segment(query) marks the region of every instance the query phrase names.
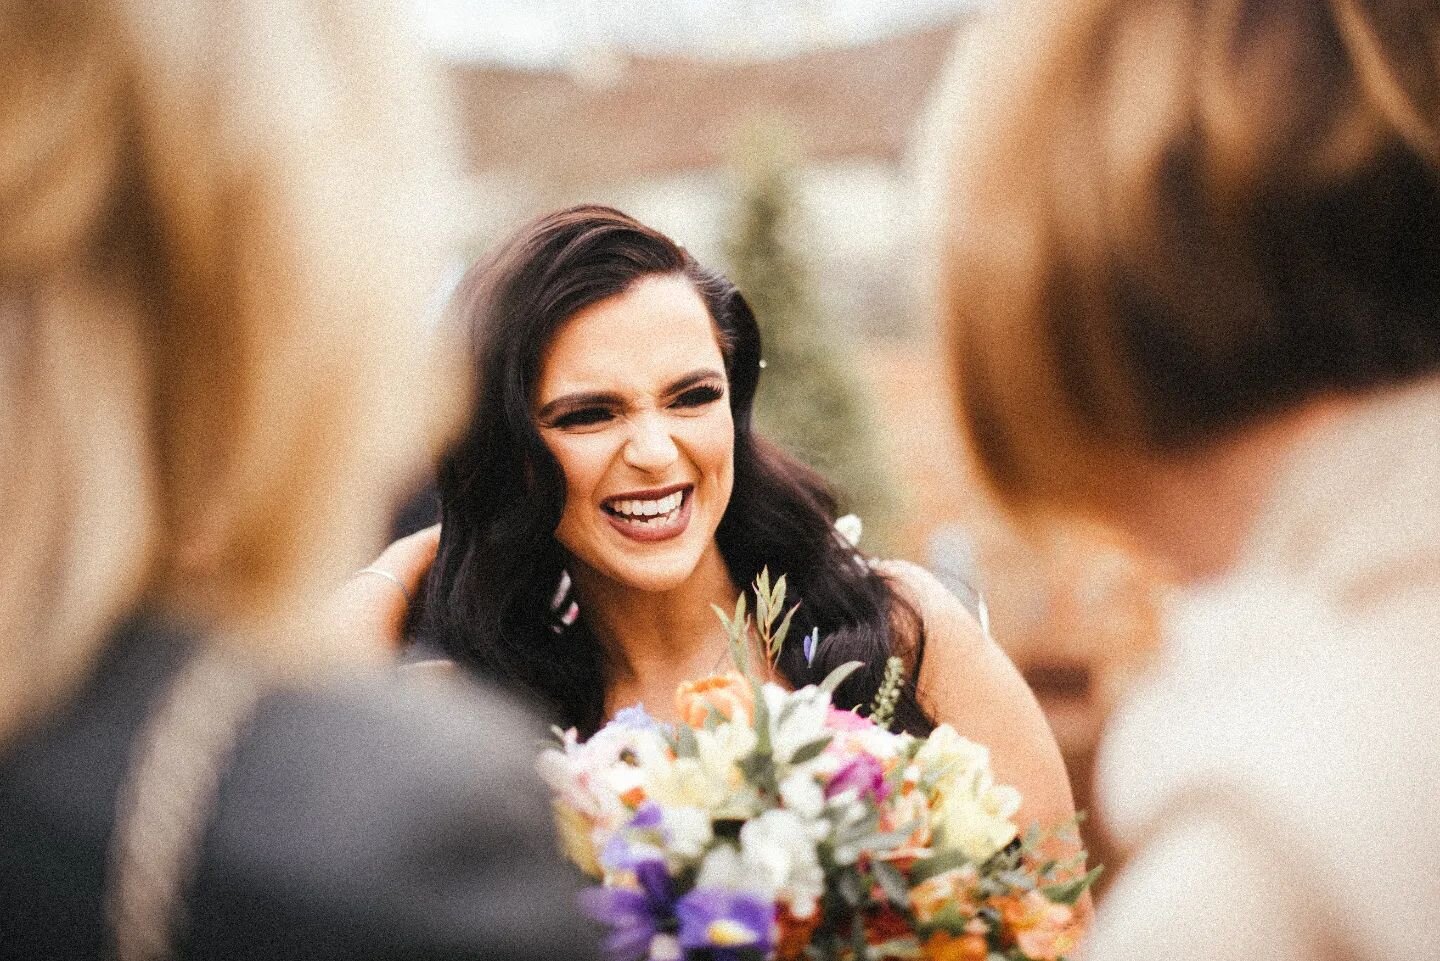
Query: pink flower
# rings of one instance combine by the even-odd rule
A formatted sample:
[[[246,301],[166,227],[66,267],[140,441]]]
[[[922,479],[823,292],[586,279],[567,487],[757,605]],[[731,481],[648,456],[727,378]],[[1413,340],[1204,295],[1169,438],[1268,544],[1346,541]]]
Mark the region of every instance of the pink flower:
[[[882,802],[889,793],[889,787],[886,783],[884,769],[880,761],[869,755],[861,754],[852,758],[841,767],[830,780],[825,789],[826,798],[832,797],[848,789],[853,789],[857,797],[869,797]]]
[[[833,730],[846,732],[863,731],[875,726],[870,719],[859,715],[853,711],[836,709],[832,707],[826,717],[825,726]]]

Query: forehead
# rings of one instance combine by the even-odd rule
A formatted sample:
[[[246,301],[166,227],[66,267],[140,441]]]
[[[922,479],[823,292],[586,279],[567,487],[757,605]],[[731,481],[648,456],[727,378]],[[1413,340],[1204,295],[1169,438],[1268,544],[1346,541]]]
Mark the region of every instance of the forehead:
[[[572,391],[605,389],[644,392],[660,389],[675,378],[707,366],[723,371],[723,361],[713,321],[705,304],[689,280],[679,274],[643,278],[625,292],[587,306],[562,324],[543,354],[536,400],[541,401]]]

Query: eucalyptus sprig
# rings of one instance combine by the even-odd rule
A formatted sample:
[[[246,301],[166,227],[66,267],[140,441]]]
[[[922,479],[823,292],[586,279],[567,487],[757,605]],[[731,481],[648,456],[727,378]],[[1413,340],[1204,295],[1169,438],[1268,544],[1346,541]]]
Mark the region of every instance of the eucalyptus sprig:
[[[889,730],[894,720],[894,712],[897,705],[904,679],[905,668],[903,660],[897,656],[891,656],[887,661],[884,677],[870,705],[870,719],[880,727]]]
[[[747,612],[746,596],[742,592],[737,598],[734,613],[730,615],[718,605],[712,604],[712,609],[720,620],[725,630],[732,663],[737,670],[753,683],[756,682],[749,669],[749,648],[750,618]]]
[[[753,627],[769,665],[775,667],[790,629],[798,603],[785,610],[786,578],[783,574],[771,585],[768,567],[761,570],[752,587],[756,602]],[[748,611],[747,596],[743,592],[737,599],[733,614],[729,614],[717,605],[711,605],[725,629],[733,663],[742,674],[754,680],[749,669],[749,640],[752,624]]]
[[[799,607],[798,603],[790,607],[781,620],[779,626],[775,628],[775,622],[785,607],[786,575],[781,575],[771,586],[767,567],[762,569],[754,584],[754,592],[756,596],[756,627],[768,662],[772,666],[776,665],[785,640],[788,635],[795,612]]]

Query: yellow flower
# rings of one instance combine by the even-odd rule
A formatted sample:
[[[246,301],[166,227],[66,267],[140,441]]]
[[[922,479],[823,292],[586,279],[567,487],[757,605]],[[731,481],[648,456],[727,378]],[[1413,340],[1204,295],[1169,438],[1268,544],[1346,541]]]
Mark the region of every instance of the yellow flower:
[[[578,867],[587,874],[600,878],[603,874],[592,837],[590,825],[586,818],[571,806],[557,800],[553,805],[559,835],[564,854]]]
[[[982,863],[1012,841],[1018,835],[1018,829],[1010,817],[1014,809],[1007,798],[981,796],[977,797],[961,793],[942,798],[934,814],[934,824],[938,827],[944,847],[957,849],[973,862]]]

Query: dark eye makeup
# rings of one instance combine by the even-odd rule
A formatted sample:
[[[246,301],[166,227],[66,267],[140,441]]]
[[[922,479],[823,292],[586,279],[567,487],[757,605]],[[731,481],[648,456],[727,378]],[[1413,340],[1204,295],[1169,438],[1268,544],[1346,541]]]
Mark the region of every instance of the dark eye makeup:
[[[609,409],[602,407],[585,407],[570,411],[557,417],[551,422],[550,426],[558,428],[572,428],[598,425],[611,419],[613,415]]]
[[[572,399],[567,398],[553,402],[542,409],[540,416],[542,425],[554,429],[581,430],[606,424],[617,417],[621,402],[618,398],[612,400],[604,395],[576,396]],[[681,411],[692,410],[696,411],[722,399],[725,395],[723,383],[711,382],[693,383],[678,391],[668,403],[668,408]],[[563,411],[547,418],[549,411],[557,407]],[[578,404],[570,409],[563,409],[569,401]]]
[[[703,384],[686,390],[682,393],[672,402],[672,406],[687,408],[700,407],[716,401],[723,397],[723,390],[716,384]]]

